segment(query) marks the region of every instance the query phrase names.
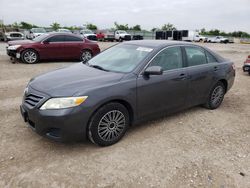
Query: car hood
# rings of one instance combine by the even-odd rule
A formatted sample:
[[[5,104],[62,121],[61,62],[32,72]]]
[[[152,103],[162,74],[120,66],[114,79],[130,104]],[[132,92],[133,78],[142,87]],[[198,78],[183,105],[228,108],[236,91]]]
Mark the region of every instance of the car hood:
[[[16,41],[10,41],[7,43],[11,46],[12,45],[23,45],[33,43],[35,42],[31,40],[18,40]]]
[[[36,90],[47,94],[54,97],[66,96],[70,96],[77,95],[80,91],[80,93],[85,92],[89,89],[100,87],[120,81],[124,74],[120,73],[108,72],[87,66],[82,63],[77,63],[77,64],[67,67],[59,69],[43,74],[32,79],[29,86]]]

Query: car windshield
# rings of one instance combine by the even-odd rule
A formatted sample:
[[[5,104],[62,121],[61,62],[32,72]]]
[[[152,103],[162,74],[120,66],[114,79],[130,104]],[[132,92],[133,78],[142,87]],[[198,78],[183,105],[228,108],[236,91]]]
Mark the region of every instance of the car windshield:
[[[119,31],[120,34],[126,34],[126,31]]]
[[[39,42],[44,40],[49,34],[43,34],[39,36],[34,38],[35,39],[31,39],[34,41]]]
[[[46,33],[46,30],[43,28],[34,28],[30,30],[34,33]]]
[[[83,32],[86,34],[93,34],[93,32],[89,30],[84,30]]]
[[[144,59],[148,56],[153,49],[152,48],[136,46],[137,45],[120,44],[106,50],[90,60],[89,59],[88,65],[97,68],[107,71],[116,72],[121,72],[125,73],[130,72],[135,69],[138,64]]]

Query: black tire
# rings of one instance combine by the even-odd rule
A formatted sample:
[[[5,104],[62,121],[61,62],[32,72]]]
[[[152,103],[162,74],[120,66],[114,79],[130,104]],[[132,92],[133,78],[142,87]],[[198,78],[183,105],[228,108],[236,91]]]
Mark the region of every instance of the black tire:
[[[221,82],[220,81],[211,89],[207,102],[203,105],[207,108],[212,110],[218,108],[221,104],[224,98],[225,92],[226,92],[225,89],[225,85]]]
[[[88,130],[88,137],[93,143],[98,145],[101,146],[108,146],[116,143],[123,137],[126,132],[129,125],[129,115],[128,111],[126,107],[119,103],[108,103],[100,108],[92,117],[89,123]]]
[[[123,40],[120,36],[119,41],[119,42],[123,42]]]
[[[93,56],[92,52],[89,50],[83,50],[81,54],[80,59],[83,63],[85,63],[90,60]]]
[[[33,64],[37,63],[39,59],[39,55],[38,54],[35,50],[29,49],[25,50],[21,53],[21,58],[23,62],[29,64]]]

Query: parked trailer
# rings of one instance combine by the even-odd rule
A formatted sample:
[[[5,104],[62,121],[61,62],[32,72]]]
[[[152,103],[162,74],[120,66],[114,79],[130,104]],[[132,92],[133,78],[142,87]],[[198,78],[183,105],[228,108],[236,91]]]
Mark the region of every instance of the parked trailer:
[[[186,41],[192,41],[199,42],[203,41],[205,42],[207,38],[200,35],[199,34],[199,33],[195,31],[183,30],[174,30],[172,31],[156,31],[156,35],[155,39],[160,40],[169,40]]]

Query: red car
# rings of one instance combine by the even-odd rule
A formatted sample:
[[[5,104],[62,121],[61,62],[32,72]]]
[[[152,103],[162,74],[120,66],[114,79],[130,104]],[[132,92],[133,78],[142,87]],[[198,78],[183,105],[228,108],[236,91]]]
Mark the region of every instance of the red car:
[[[100,52],[100,48],[96,42],[90,41],[79,36],[74,34],[64,33],[47,33],[40,36],[33,39],[34,40],[14,41],[8,42],[7,53],[10,56],[16,59],[18,59],[26,63],[32,64],[37,62],[40,60],[58,59],[59,60],[79,59],[84,62],[86,62],[94,56]]]
[[[105,35],[101,32],[100,32],[96,34],[98,42],[99,41],[104,41],[104,37]]]
[[[244,73],[245,72],[248,72],[250,76],[250,54],[244,63],[243,68]]]

